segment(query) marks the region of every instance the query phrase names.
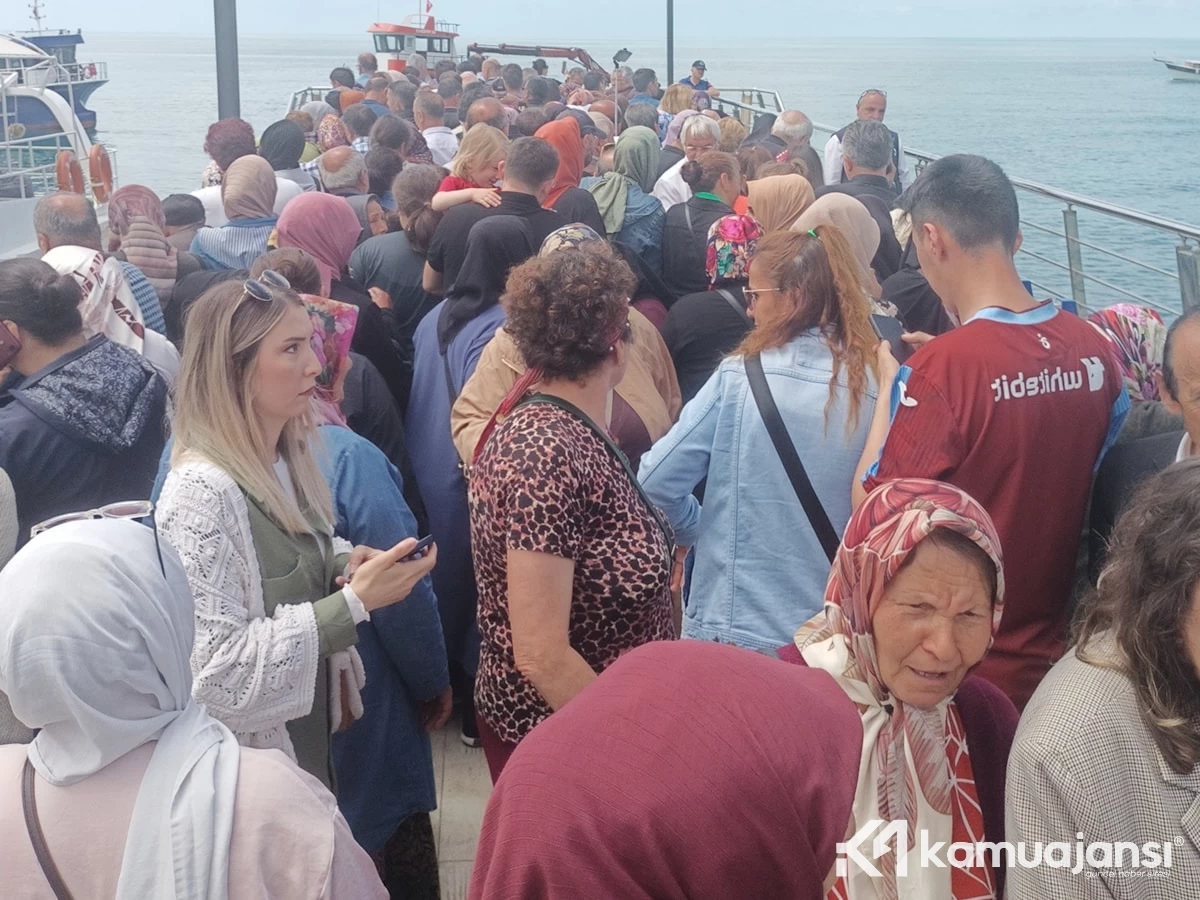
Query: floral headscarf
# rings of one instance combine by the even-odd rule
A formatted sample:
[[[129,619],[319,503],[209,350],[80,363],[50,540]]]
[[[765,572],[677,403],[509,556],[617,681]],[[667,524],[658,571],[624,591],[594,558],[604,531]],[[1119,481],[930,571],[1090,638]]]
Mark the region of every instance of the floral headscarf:
[[[1089,315],[1088,321],[1110,340],[1117,363],[1122,371],[1130,399],[1134,401],[1150,401],[1160,399],[1155,374],[1162,371],[1167,328],[1159,314],[1155,310],[1128,303],[1119,303]]]
[[[318,148],[323,152],[338,147],[349,146],[349,142],[346,138],[339,118],[333,115],[327,115],[319,123],[316,130]]]
[[[561,250],[568,249],[580,249],[583,245],[591,243],[599,243],[607,245],[604,238],[588,226],[582,223],[576,223],[559,228],[552,232],[544,239],[538,252],[539,257],[544,257]]]
[[[746,280],[749,276],[749,267],[756,250],[757,241],[763,236],[758,223],[751,215],[726,215],[713,223],[708,232],[706,254],[706,269],[709,282],[714,287],[725,282]]]
[[[349,362],[349,353],[359,313],[358,308],[353,305],[311,295],[301,295],[313,327],[311,345],[321,367],[315,391],[315,401],[326,423],[346,426],[346,421],[340,409],[335,390],[338,379],[344,372]]]
[[[863,722],[863,756],[854,804],[854,830],[872,819],[908,821],[910,835],[924,828],[932,841],[982,841],[983,823],[961,719],[952,697],[929,709],[905,704],[891,693],[879,674],[873,620],[890,583],[919,544],[936,529],[945,528],[966,536],[985,552],[997,569],[997,588],[991,623],[993,641],[1002,616],[1004,587],[1000,542],[990,517],[978,502],[953,485],[922,479],[902,479],[882,484],[852,514],[835,559],[826,588],[824,610],[799,629],[794,639],[808,665],[828,671],[859,708]],[[922,897],[960,900],[995,896],[996,889],[989,866],[948,869],[943,889],[926,892]],[[899,897],[892,853],[881,862],[884,884],[858,870],[840,878],[834,894],[849,898]]]

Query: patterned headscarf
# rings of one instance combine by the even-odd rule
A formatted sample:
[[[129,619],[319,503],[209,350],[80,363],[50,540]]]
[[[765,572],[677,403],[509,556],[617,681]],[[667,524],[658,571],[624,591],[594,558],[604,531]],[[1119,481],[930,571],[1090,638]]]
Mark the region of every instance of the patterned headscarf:
[[[349,146],[350,142],[346,138],[339,118],[333,115],[326,115],[319,123],[316,130],[318,148],[323,152],[338,147]]]
[[[305,294],[301,297],[308,312],[312,326],[311,346],[322,368],[316,379],[315,403],[325,423],[346,427],[347,423],[341,411],[335,389],[338,379],[347,369],[350,349],[359,313],[357,306],[311,295]]]
[[[989,556],[997,570],[997,591],[990,624],[993,641],[1002,616],[1004,587],[1000,542],[990,517],[979,503],[953,485],[922,479],[901,479],[881,485],[856,509],[847,526],[826,586],[824,610],[799,629],[794,639],[808,665],[827,670],[861,710],[864,734],[860,780],[854,801],[854,829],[872,819],[907,820],[910,835],[920,828],[929,832],[931,841],[983,841],[983,825],[961,718],[952,697],[931,708],[916,708],[897,699],[880,677],[872,622],[890,583],[919,544],[939,527],[967,536]],[[933,890],[920,896],[960,900],[996,896],[992,872],[986,865],[968,869],[951,867],[946,873],[947,889]],[[882,885],[859,870],[841,878],[835,891],[838,897],[899,897],[892,853],[880,865],[885,879]]]
[[[1127,390],[1132,401],[1151,401],[1160,399],[1155,374],[1162,371],[1167,328],[1159,314],[1155,310],[1128,303],[1119,303],[1089,315],[1088,321],[1110,340],[1118,366],[1122,369]]]
[[[732,214],[722,217],[712,224],[708,232],[706,255],[706,269],[709,282],[714,287],[725,282],[746,280],[749,276],[749,267],[756,249],[757,242],[762,236],[762,230],[753,216]]]
[[[538,252],[539,257],[546,257],[555,252],[566,249],[580,249],[583,245],[596,242],[607,245],[604,238],[588,226],[582,223],[575,223],[559,228],[552,232],[544,239]]]

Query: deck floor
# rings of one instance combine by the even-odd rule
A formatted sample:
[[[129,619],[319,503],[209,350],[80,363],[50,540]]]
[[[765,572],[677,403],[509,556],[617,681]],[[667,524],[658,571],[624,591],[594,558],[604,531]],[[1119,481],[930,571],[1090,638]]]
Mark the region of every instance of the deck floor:
[[[444,900],[461,900],[465,898],[475,854],[479,831],[491,788],[491,780],[482,748],[467,748],[461,741],[457,713],[445,727],[431,735],[438,807],[431,816],[438,853],[441,896]]]

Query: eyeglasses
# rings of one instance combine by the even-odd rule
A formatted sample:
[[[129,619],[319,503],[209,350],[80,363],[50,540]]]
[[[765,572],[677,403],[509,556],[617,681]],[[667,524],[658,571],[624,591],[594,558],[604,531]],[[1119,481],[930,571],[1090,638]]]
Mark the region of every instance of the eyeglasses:
[[[272,290],[288,290],[291,286],[289,281],[275,270],[267,269],[262,272],[258,279],[248,279],[243,283],[244,293],[243,300],[248,296],[263,302],[270,302],[272,298]]]
[[[68,522],[107,519],[123,519],[136,520],[150,518],[150,528],[154,531],[156,552],[160,568],[165,578],[165,567],[163,563],[157,528],[153,518],[154,504],[150,501],[120,501],[89,510],[62,514],[45,520],[32,526],[30,533],[31,539],[51,529]]]
[[[779,288],[755,289],[743,288],[743,295],[747,298],[749,306],[753,307],[757,302],[759,294],[774,292],[780,292],[783,290]]]

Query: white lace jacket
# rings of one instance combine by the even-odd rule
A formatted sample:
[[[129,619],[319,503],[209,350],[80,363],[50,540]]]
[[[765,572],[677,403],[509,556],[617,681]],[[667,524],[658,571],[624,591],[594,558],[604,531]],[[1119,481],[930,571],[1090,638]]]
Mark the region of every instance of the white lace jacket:
[[[265,616],[260,570],[252,538],[245,496],[229,474],[204,459],[193,458],[171,468],[156,508],[156,525],[182,558],[195,601],[196,633],[191,659],[194,697],[236,734],[240,744],[251,747],[280,749],[296,758],[284,723],[308,714],[312,710],[319,659],[319,635],[311,603],[280,604],[269,619]],[[350,544],[335,537],[335,551],[346,552]],[[330,670],[339,668],[332,658]]]

